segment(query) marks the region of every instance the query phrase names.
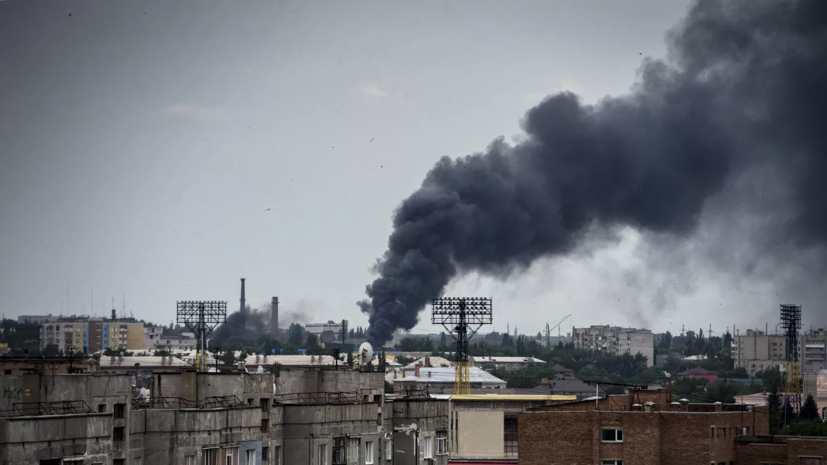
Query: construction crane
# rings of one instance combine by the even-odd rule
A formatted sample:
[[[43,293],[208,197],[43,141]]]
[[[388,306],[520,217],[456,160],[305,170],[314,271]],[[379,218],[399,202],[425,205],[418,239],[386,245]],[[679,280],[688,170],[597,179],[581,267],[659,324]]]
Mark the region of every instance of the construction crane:
[[[558,329],[558,338],[560,335],[560,327],[565,320],[570,318],[572,315],[570,314],[558,320],[555,320],[551,326],[547,321],[545,330],[546,336],[546,347],[551,347],[550,340],[550,335],[552,330]]]

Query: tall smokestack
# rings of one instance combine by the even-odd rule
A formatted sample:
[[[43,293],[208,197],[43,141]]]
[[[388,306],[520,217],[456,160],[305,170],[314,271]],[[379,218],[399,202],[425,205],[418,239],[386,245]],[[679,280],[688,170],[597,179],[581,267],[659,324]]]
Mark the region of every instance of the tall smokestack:
[[[245,313],[246,311],[245,284],[245,278],[241,278],[241,284],[240,305],[240,310],[238,310],[242,313]]]
[[[271,302],[271,312],[270,331],[274,337],[278,337],[279,327],[279,320],[278,322],[279,314],[279,308],[278,310],[279,302],[278,297],[273,296]]]
[[[528,268],[540,258],[565,256],[591,246],[590,239],[613,237],[625,227],[664,238],[685,240],[695,235],[702,213],[716,235],[703,242],[723,251],[726,229],[738,224],[761,224],[749,231],[750,255],[784,254],[782,246],[806,253],[827,246],[827,137],[823,125],[827,112],[827,2],[822,0],[774,1],[734,0],[698,0],[668,37],[668,60],[644,60],[638,81],[630,93],[587,106],[572,92],[553,94],[527,112],[522,124],[526,137],[513,145],[496,138],[484,152],[455,159],[442,157],[425,177],[421,187],[396,208],[387,249],[375,267],[378,277],[365,289],[369,299],[358,303],[369,318],[368,341],[385,344],[398,329],[410,330],[417,324],[419,312],[458,275],[473,272],[504,279]],[[741,269],[750,274],[756,262],[746,258]],[[772,184],[785,187],[772,193],[760,187]],[[718,210],[705,208],[713,199]],[[722,256],[721,266],[732,267]]]

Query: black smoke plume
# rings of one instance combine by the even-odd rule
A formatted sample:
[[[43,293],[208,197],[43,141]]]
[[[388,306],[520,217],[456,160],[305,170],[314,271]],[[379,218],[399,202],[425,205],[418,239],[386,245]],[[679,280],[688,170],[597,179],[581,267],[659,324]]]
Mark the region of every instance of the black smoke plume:
[[[271,314],[270,302],[253,309],[248,304],[245,312],[237,311],[229,315],[226,322],[218,326],[209,337],[211,342],[219,344],[232,337],[240,337],[254,340],[265,334],[275,338],[280,336],[269,333]],[[280,309],[280,324],[283,330],[293,323],[307,323],[312,312],[312,303],[308,303],[306,299],[301,299],[293,309]]]
[[[396,329],[413,329],[419,313],[458,273],[474,272],[503,277],[527,267],[540,257],[559,256],[583,245],[587,231],[610,232],[626,225],[647,233],[683,238],[691,236],[710,197],[726,197],[743,178],[769,172],[765,181],[788,185],[784,205],[763,206],[760,188],[746,201],[763,216],[786,212],[763,236],[800,248],[826,244],[827,232],[827,131],[823,127],[827,113],[827,1],[711,0],[695,2],[684,20],[666,36],[670,51],[667,60],[644,60],[638,82],[630,94],[605,99],[595,105],[584,105],[571,93],[554,94],[527,112],[522,125],[527,139],[513,146],[498,138],[483,152],[456,159],[442,158],[428,174],[419,189],[402,202],[395,213],[388,249],[376,267],[379,277],[366,288],[369,299],[358,304],[369,316],[368,339],[379,345],[389,340]],[[738,203],[722,221],[739,222]]]

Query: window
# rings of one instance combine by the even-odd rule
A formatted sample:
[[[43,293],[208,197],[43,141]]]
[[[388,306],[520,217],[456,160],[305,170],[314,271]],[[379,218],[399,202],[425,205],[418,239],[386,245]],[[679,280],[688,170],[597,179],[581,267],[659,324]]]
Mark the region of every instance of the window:
[[[432,436],[428,436],[424,438],[424,458],[427,459],[433,459],[433,438]]]
[[[235,448],[229,448],[231,449],[226,449],[225,461],[225,465],[233,465],[233,462],[234,454],[236,450]]]
[[[385,442],[385,459],[388,460],[392,460],[393,456],[393,442],[391,438],[387,438]]]
[[[204,460],[203,465],[218,465],[217,458],[218,460],[218,455],[219,449],[205,449],[203,454]]]
[[[125,459],[113,459],[113,465],[125,465]]]
[[[346,437],[340,437],[338,438],[334,438],[333,453],[333,464],[347,464],[346,447]]]
[[[623,465],[623,461],[621,460],[602,460],[601,463],[601,465]]]
[[[259,400],[261,411],[268,411],[269,409],[269,399],[265,398],[262,398]]]
[[[622,429],[601,429],[601,442],[622,442],[623,440]]]
[[[274,450],[273,461],[274,465],[280,465],[281,463],[281,456],[282,458],[281,451],[281,446],[276,446]]]
[[[115,427],[113,430],[113,441],[124,441],[125,439],[125,427]]]
[[[256,451],[253,449],[248,449],[247,451],[246,449],[245,460],[245,465],[256,465]]]
[[[267,432],[268,430],[269,424],[269,420],[267,419],[262,419],[261,422],[261,426],[260,431],[263,432]]]
[[[346,460],[349,462],[354,462],[358,461],[359,438],[348,438],[348,447]]]
[[[326,453],[327,455],[326,449],[327,445],[326,444],[322,444],[318,446],[318,451],[317,464],[320,465],[326,465],[327,460],[326,459]]]
[[[114,403],[114,418],[125,418],[125,404],[120,403],[116,403],[115,405]]]
[[[133,457],[132,465],[141,465],[143,464],[142,457]]]
[[[448,453],[447,446],[447,432],[443,431],[436,431],[436,455],[445,455]]]
[[[105,413],[106,411],[106,404],[99,404],[98,407],[98,412],[101,413]]]
[[[266,447],[262,447],[262,463],[266,462],[269,458],[269,447],[264,446]]]
[[[373,442],[371,441],[366,441],[365,444],[365,464],[373,464],[374,462],[374,455]]]
[[[518,422],[516,416],[506,416],[504,419],[504,455],[507,457],[518,457]]]
[[[189,455],[185,456],[185,465],[195,465],[195,456],[193,455]]]

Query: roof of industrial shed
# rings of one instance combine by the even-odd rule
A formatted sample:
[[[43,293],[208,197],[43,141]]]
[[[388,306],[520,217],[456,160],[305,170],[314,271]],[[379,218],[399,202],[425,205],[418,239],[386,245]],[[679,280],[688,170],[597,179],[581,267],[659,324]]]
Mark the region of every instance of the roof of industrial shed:
[[[186,361],[173,357],[151,356],[125,356],[121,358],[117,356],[101,356],[100,363],[101,368],[114,367],[126,367],[143,366],[159,367],[166,366],[183,367],[192,365]]]
[[[417,363],[418,364],[425,368],[425,359],[429,358],[430,367],[452,367],[454,363],[449,360],[442,357],[436,356],[431,357],[423,357],[417,360],[406,365],[405,366],[406,370],[407,368],[414,369]]]
[[[475,356],[471,357],[474,363],[502,363],[506,364],[511,363],[533,363],[544,364],[548,362],[534,357],[500,357],[496,356],[492,357],[488,356]]]
[[[249,366],[268,365],[276,363],[285,366],[330,366],[334,365],[334,357],[330,355],[270,355],[266,356],[260,355],[248,355],[245,360],[245,364]],[[398,363],[386,359],[386,365],[398,367]],[[370,364],[378,366],[379,361],[375,357]],[[345,365],[345,361],[341,360],[337,363],[341,366]]]
[[[415,372],[407,372],[405,377],[394,380],[396,382],[414,382],[425,381],[433,383],[453,383],[455,380],[456,372],[454,368],[436,367],[427,368],[423,366],[420,370],[420,375],[416,376]],[[506,382],[477,367],[469,367],[470,383],[477,383],[500,384],[505,386]]]

